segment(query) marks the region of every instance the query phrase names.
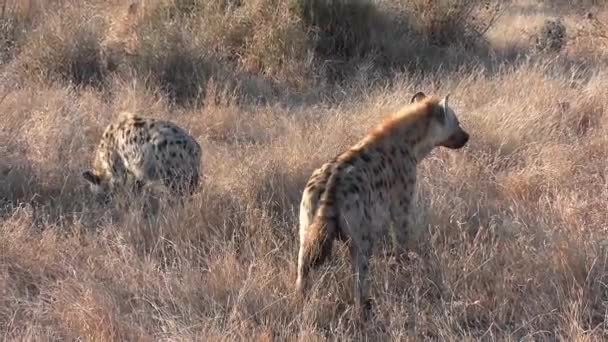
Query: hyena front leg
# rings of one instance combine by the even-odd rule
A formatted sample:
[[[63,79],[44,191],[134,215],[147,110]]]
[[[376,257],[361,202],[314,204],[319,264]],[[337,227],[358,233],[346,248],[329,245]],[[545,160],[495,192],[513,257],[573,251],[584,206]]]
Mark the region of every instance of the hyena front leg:
[[[152,223],[156,222],[160,207],[160,202],[157,194],[156,194],[149,188],[143,188],[141,191],[143,200],[143,204],[142,213],[145,220]]]
[[[408,251],[412,249],[413,245],[412,226],[410,208],[410,206],[394,206],[391,208],[392,224],[392,239],[394,256],[401,259],[406,255]]]

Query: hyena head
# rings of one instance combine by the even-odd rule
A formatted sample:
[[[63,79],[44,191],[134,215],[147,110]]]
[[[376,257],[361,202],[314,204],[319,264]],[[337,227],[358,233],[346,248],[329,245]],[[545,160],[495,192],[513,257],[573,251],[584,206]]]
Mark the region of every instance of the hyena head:
[[[100,176],[91,170],[87,170],[82,173],[82,177],[87,181],[90,190],[93,195],[97,201],[104,203],[110,202],[111,186],[109,181],[104,177]]]
[[[441,146],[452,149],[460,149],[469,141],[469,134],[462,129],[454,111],[448,106],[449,93],[437,104],[432,106],[431,120],[432,120],[429,130],[429,138],[433,140],[430,143],[434,146]],[[418,92],[411,98],[411,103],[428,100],[429,99],[423,92]]]

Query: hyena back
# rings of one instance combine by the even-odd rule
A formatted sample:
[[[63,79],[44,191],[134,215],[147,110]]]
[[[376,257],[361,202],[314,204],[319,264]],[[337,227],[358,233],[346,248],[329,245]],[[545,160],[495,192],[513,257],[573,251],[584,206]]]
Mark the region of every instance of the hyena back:
[[[145,185],[151,183],[159,183],[169,190],[169,192],[180,197],[191,194],[198,188],[200,173],[201,148],[198,142],[183,129],[172,122],[141,117],[128,112],[123,112],[116,121],[110,124],[105,130],[96,150],[93,163],[93,169],[85,171],[82,175],[89,184],[92,192],[100,198],[107,199],[115,192],[120,189],[139,190]]]

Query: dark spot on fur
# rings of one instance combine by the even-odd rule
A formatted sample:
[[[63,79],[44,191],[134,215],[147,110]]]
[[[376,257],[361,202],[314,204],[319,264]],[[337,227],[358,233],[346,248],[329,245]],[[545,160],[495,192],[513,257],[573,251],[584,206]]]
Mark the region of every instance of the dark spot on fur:
[[[158,142],[158,145],[157,145],[159,149],[163,149],[167,146],[167,142],[166,140],[162,140],[159,144]]]
[[[384,155],[380,155],[380,159],[379,163],[382,167],[386,166],[386,165],[389,160],[389,159],[386,155],[382,154]]]
[[[360,188],[355,184],[352,184],[348,187],[347,192],[347,193],[356,194],[360,192]]]
[[[406,175],[406,179],[408,183],[406,184],[413,184],[415,183],[415,179],[414,175]]]
[[[361,155],[361,159],[365,162],[367,163],[371,162],[371,157],[366,153],[362,153]]]

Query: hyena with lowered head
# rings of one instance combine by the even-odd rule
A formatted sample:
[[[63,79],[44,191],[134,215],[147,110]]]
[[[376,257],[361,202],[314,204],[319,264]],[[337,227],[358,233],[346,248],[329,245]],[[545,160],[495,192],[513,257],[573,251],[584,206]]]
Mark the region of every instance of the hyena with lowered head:
[[[183,129],[172,122],[143,117],[127,112],[122,112],[116,121],[107,126],[96,149],[93,164],[93,169],[84,171],[82,175],[89,184],[92,192],[99,199],[107,201],[116,190],[131,190],[140,191],[146,184],[158,182],[169,189],[171,193],[180,197],[191,194],[198,188],[200,168],[201,148],[198,142]]]
[[[366,280],[374,243],[382,238],[392,220],[398,252],[406,244],[416,186],[416,165],[437,146],[460,150],[468,141],[470,136],[461,127],[455,114],[448,104],[449,95],[440,100],[418,92],[412,98],[409,105],[387,118],[358,143],[314,171],[306,185],[300,205],[299,249],[296,288],[300,295],[304,295],[308,287],[309,273],[311,269],[323,263],[331,253],[333,240],[345,241],[349,245],[354,275],[354,295],[357,309],[365,311],[369,308]]]

